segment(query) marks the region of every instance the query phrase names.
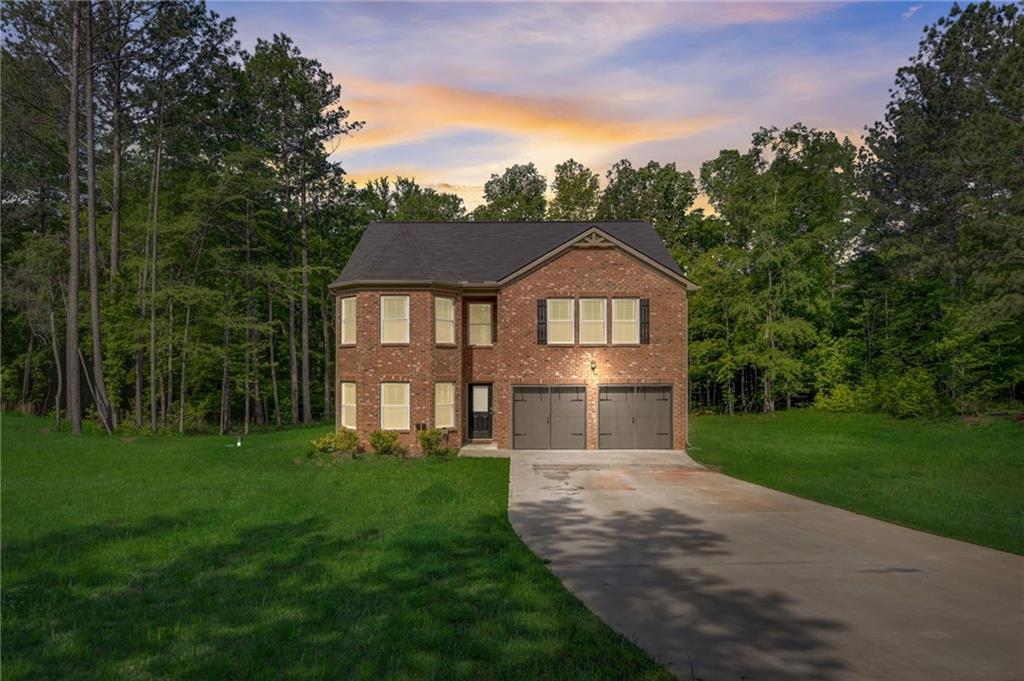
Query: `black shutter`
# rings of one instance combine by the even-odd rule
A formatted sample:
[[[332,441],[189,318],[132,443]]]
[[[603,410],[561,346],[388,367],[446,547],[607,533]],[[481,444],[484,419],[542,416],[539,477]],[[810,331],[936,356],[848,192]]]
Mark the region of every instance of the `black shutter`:
[[[650,320],[649,299],[640,299],[639,303],[640,305],[639,311],[640,321],[640,344],[649,344],[650,340]]]
[[[546,309],[546,299],[539,299],[537,302],[537,340],[538,344],[547,344],[547,332]]]
[[[491,333],[491,337],[492,345],[497,343],[497,339],[496,335],[497,329],[497,299],[492,304],[492,318],[491,322],[492,326]]]

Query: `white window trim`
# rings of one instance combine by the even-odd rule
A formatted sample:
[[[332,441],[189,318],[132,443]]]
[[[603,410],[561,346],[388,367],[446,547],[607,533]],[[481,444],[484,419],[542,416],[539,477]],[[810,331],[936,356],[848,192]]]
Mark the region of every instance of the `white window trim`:
[[[440,296],[435,296],[434,318],[435,344],[440,345],[452,345],[456,343],[457,339],[456,329],[455,298]],[[437,301],[446,301],[449,303],[451,312],[451,320],[439,320],[437,314]],[[438,340],[439,322],[450,324],[451,330],[451,341]]]
[[[638,345],[640,341],[640,299],[631,297],[612,298],[612,317],[611,321],[612,333],[612,345]],[[636,340],[624,341],[615,341],[615,300],[630,300],[635,301],[636,317],[635,321],[636,335]]]
[[[387,430],[398,432],[409,431],[411,426],[411,391],[409,382],[397,381],[380,382],[379,403],[380,401],[380,429]],[[383,398],[385,385],[404,385],[406,398],[405,402],[406,412],[406,420],[404,428],[389,428],[384,425],[384,410],[385,406],[399,406],[397,405],[385,405]]]
[[[575,314],[575,299],[568,297],[546,298],[547,312],[546,316],[547,330],[547,345],[575,345],[576,341]],[[568,322],[571,330],[569,341],[551,341],[552,336],[551,331],[553,323],[563,323]],[[552,315],[552,301],[569,301],[568,307],[570,314],[568,320],[553,320]]]
[[[358,415],[356,412],[356,422],[351,425],[347,425],[344,421],[345,407],[351,406],[355,409],[358,402],[358,398],[357,394],[358,388],[354,381],[343,381],[341,384],[341,402],[342,410],[341,423],[342,427],[351,430],[356,430],[357,428]],[[345,385],[352,385],[356,401],[350,404],[344,401],[345,389]]]
[[[492,347],[494,343],[494,303],[490,302],[469,302],[467,310],[467,344],[471,347]],[[486,306],[488,309],[488,318],[489,342],[485,344],[472,343],[472,328],[473,324],[471,310],[472,306]]]
[[[434,398],[434,428],[447,428],[451,430],[455,428],[455,412],[456,386],[454,382],[446,381],[440,381],[435,383]],[[444,424],[437,422],[437,409],[439,405],[437,401],[437,385],[447,385],[450,389],[450,401],[447,406],[450,411],[449,423]]]
[[[382,295],[379,302],[380,312],[379,311],[380,321],[380,343],[383,345],[405,345],[410,343],[410,297],[407,295]],[[405,338],[401,341],[384,341],[384,324],[385,320],[384,313],[384,298],[400,298],[404,299]]]
[[[579,315],[579,337],[580,345],[595,346],[608,344],[608,299],[596,297],[584,297],[579,299],[580,314]],[[596,320],[584,320],[582,312],[584,301],[598,301],[602,303],[602,320],[601,318],[602,338],[600,341],[584,341],[583,336],[584,323],[596,324]]]
[[[341,335],[340,344],[346,346],[355,345],[358,331],[358,304],[356,296],[349,296],[341,298]],[[353,332],[354,337],[350,340],[345,340],[345,326],[347,319],[345,313],[346,302],[350,300],[353,301],[355,310],[353,311],[354,317],[352,320]]]

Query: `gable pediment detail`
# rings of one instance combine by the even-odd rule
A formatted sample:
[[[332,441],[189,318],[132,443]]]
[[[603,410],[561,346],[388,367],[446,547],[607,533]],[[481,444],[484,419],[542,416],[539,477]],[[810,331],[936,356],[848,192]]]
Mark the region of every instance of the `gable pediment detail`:
[[[593,231],[588,233],[573,243],[573,247],[578,248],[610,248],[616,246],[599,232]]]

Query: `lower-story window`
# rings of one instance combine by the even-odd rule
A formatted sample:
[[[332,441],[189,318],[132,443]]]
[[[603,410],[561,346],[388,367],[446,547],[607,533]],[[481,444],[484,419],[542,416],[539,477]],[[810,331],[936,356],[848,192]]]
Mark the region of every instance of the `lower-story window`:
[[[346,428],[352,429],[356,429],[356,384],[353,382],[343,382],[341,385],[341,402],[342,406],[341,413],[341,425]]]
[[[381,383],[380,401],[381,405],[381,428],[388,430],[409,430],[410,415],[409,410],[409,383]]]
[[[454,400],[455,388],[454,383],[435,383],[435,405],[434,426],[437,428],[453,428],[455,420],[454,413]]]

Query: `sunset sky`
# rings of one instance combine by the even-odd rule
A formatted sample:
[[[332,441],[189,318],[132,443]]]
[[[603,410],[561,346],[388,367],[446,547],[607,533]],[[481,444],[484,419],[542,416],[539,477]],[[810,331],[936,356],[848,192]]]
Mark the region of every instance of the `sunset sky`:
[[[747,148],[751,133],[762,125],[784,126],[797,121],[859,139],[864,125],[881,117],[895,70],[915,54],[922,27],[948,12],[948,3],[689,3],[655,4],[214,2],[209,5],[220,14],[234,16],[242,46],[251,51],[256,39],[281,31],[292,37],[303,53],[319,60],[343,88],[343,103],[366,127],[332,146],[333,155],[358,182],[382,175],[414,176],[423,184],[460,194],[470,209],[480,201],[483,182],[512,163],[534,161],[550,181],[556,163],[572,157],[602,174],[615,160],[674,162],[693,171],[723,148]]]

